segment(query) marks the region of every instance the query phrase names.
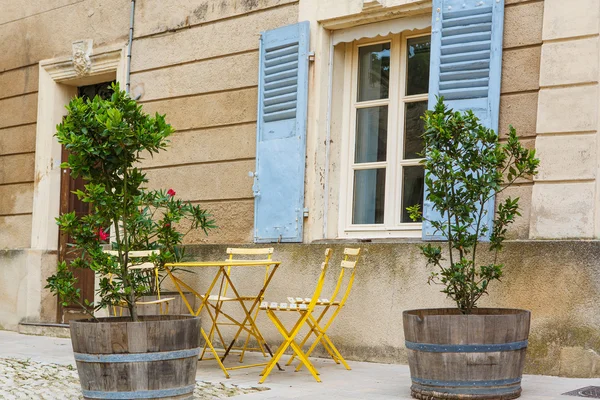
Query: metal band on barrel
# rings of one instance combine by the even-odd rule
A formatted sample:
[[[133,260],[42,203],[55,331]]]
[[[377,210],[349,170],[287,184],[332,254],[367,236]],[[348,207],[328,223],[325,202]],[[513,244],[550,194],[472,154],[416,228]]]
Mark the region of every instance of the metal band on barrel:
[[[512,351],[527,348],[528,344],[528,340],[523,341],[497,344],[438,344],[418,343],[407,341],[405,341],[406,348],[412,350],[425,352],[446,353],[472,353],[489,352]]]
[[[188,394],[192,394],[195,387],[195,385],[189,385],[184,387],[179,388],[155,390],[123,392],[112,392],[100,391],[82,390],[83,396],[87,398],[98,399],[118,399],[122,400],[127,399],[155,399],[183,395]]]
[[[190,349],[164,352],[140,353],[108,354],[94,354],[74,353],[75,360],[79,362],[94,363],[116,363],[139,362],[145,362],[160,361],[178,359],[193,357],[197,357],[201,351],[198,347],[194,349]]]
[[[515,378],[498,380],[478,381],[444,381],[440,380],[424,379],[413,377],[411,378],[413,382],[419,385],[437,386],[452,387],[492,387],[496,386],[519,385],[521,382],[521,378]]]
[[[485,395],[496,396],[512,394],[521,392],[520,386],[512,386],[504,388],[495,387],[489,388],[450,388],[422,386],[414,383],[411,388],[414,391],[418,391],[429,394],[434,392],[452,395]],[[453,399],[457,397],[449,397]]]

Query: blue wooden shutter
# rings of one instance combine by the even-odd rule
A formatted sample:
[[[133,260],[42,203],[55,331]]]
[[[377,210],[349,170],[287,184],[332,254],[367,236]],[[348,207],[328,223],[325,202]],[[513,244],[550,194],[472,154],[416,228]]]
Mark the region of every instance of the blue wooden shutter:
[[[502,58],[502,47],[504,16],[504,0],[433,0],[433,7],[429,101],[429,109],[433,109],[437,101],[436,96],[443,96],[447,105],[457,111],[464,111],[470,109],[478,116],[484,125],[497,131],[499,111]],[[432,208],[431,202],[427,201],[427,188],[425,188],[423,213],[426,219],[439,220],[443,217]],[[423,240],[444,240],[440,232],[435,232],[430,223],[423,222]],[[486,205],[486,222],[491,231],[494,214],[494,202],[492,198]]]
[[[254,238],[256,243],[273,242],[301,242],[303,230],[305,159],[308,79],[309,22],[302,22],[261,33],[260,45],[259,88],[257,134],[256,170],[254,176],[255,215]]]

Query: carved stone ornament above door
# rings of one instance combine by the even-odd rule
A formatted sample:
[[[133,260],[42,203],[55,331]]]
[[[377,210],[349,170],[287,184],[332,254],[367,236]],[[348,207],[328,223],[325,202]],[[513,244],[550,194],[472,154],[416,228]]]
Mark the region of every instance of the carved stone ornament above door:
[[[363,5],[362,7],[363,11],[367,10],[371,10],[385,7],[386,5],[386,0],[363,0]]]
[[[93,39],[87,39],[83,40],[76,41],[72,43],[72,53],[73,67],[77,75],[81,77],[89,74],[92,68],[92,62],[90,57],[92,53],[93,43]]]

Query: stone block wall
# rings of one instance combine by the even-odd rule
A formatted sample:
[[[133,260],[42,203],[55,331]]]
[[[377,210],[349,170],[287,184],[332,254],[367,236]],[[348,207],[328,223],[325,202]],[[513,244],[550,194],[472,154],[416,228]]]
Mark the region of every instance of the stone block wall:
[[[592,0],[575,0],[567,2],[556,0],[545,0],[544,10],[538,110],[536,147],[541,161],[540,173],[536,180],[533,192],[533,204],[531,224],[531,238],[597,238],[600,231],[598,216],[598,107],[599,37],[600,3]]]
[[[209,0],[196,5],[186,1],[175,1],[167,5],[159,1],[140,2],[136,17],[136,37],[133,43],[132,74],[132,94],[141,96],[139,101],[147,112],[167,113],[167,120],[177,131],[173,137],[170,150],[143,162],[142,166],[147,174],[152,188],[172,188],[184,199],[200,203],[212,212],[220,228],[207,236],[195,232],[186,239],[190,243],[248,243],[252,241],[254,202],[251,189],[253,181],[247,174],[255,169],[255,155],[258,71],[258,49],[260,32],[298,22],[297,0],[238,1],[218,4]],[[162,14],[171,14],[166,21]]]
[[[31,246],[33,196],[35,179],[34,172],[38,90],[38,61],[71,54],[71,42],[83,38],[93,38],[96,46],[107,45],[126,41],[129,18],[129,5],[119,0],[99,1],[53,0],[42,2],[26,2],[2,0],[0,4],[0,55],[0,141],[0,249],[12,249],[27,248]]]
[[[542,28],[544,1],[531,1],[507,0],[505,8],[505,19],[503,49],[502,80],[499,125],[499,131],[501,138],[505,138],[511,125],[515,128],[524,145],[530,148],[534,148],[536,144],[536,129],[542,35]],[[499,195],[496,202],[498,205],[506,196],[521,197],[522,217],[516,221],[510,234],[511,239],[528,239],[529,235],[533,182],[523,180]]]

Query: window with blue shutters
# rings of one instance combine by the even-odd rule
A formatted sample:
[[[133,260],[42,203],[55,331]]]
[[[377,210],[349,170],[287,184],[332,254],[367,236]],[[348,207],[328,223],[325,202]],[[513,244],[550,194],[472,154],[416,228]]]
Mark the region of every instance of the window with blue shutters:
[[[304,191],[308,78],[309,22],[302,22],[297,24],[263,32],[260,39],[259,94],[258,104],[256,170],[253,174],[254,178],[253,190],[255,199],[255,212],[254,241],[258,243],[273,242],[301,242],[303,233]]]
[[[421,237],[421,223],[411,221],[405,207],[423,203],[424,169],[421,163],[423,122],[420,118],[427,109],[430,63],[430,36],[428,31],[413,31],[356,41],[346,46],[348,76],[344,75],[345,83],[344,97],[347,103],[343,131],[346,150],[342,164],[346,174],[341,183],[339,237],[367,238],[378,237]]]
[[[504,18],[504,0],[434,0],[431,42],[431,63],[429,93],[429,109],[433,108],[437,100],[437,96],[443,96],[447,105],[457,111],[473,110],[485,126],[497,131],[498,125],[501,76],[503,24]],[[440,220],[444,217],[432,208],[425,190],[423,210],[425,218],[431,220]],[[436,232],[428,222],[424,222],[422,236],[424,240],[444,240],[440,232]],[[492,198],[486,205],[486,218],[490,233],[494,214],[494,202]]]

